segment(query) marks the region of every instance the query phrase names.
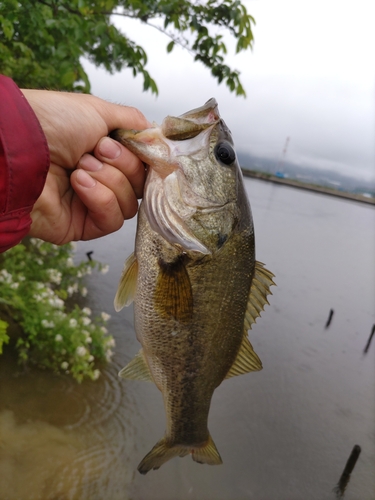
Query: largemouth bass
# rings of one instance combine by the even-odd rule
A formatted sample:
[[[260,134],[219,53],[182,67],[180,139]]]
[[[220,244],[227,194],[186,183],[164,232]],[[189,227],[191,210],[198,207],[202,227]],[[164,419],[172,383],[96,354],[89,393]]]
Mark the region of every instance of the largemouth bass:
[[[117,130],[111,135],[149,165],[143,200],[139,209],[135,251],[126,262],[115,299],[115,307],[117,311],[134,300],[135,330],[142,348],[137,355],[120,373],[123,378],[153,381],[162,393],[167,419],[166,434],[144,458],[137,468],[143,475],[176,456],[182,457],[190,453],[196,462],[214,465],[223,463],[208,430],[207,421],[213,391],[226,378],[262,369],[262,365],[246,334],[266,304],[273,275],[255,260],[255,251],[253,221],[230,131],[220,117],[215,99],[211,99],[203,106],[177,117],[167,116],[161,125],[142,131]]]

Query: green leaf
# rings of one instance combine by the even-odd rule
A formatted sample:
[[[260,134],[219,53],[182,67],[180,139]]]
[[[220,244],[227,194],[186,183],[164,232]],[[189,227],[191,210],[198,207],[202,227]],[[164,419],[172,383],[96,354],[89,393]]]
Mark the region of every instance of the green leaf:
[[[2,30],[6,38],[9,40],[13,37],[14,31],[14,27],[11,21],[1,16],[0,21]]]
[[[3,350],[3,344],[8,344],[9,342],[9,337],[6,332],[7,331],[8,323],[0,319],[0,354],[2,354]]]
[[[230,89],[238,95],[244,95],[244,90],[239,79],[239,74],[224,64],[227,49],[223,36],[228,35],[236,41],[236,53],[251,48],[253,41],[252,27],[255,22],[240,0],[209,0],[203,3],[192,0],[100,0],[65,0],[61,2],[48,0],[36,2],[32,0],[2,0],[0,4],[0,55],[1,71],[14,79],[19,86],[56,89],[72,91],[79,89],[88,92],[90,88],[90,82],[81,68],[80,58],[84,56],[97,66],[104,67],[110,74],[128,67],[135,75],[142,73],[144,80],[144,89],[157,94],[157,86],[146,70],[147,56],[144,49],[117,28],[113,21],[118,15],[140,20],[144,23],[157,26],[170,40],[167,46],[167,53],[171,52],[177,44],[188,50],[195,61],[201,61],[219,82],[225,81]],[[236,78],[230,77],[231,73],[236,74]]]

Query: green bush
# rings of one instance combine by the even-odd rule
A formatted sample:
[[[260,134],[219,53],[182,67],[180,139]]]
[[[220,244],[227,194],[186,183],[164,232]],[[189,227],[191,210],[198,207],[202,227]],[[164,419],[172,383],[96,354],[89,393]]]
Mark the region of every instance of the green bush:
[[[28,363],[60,373],[70,374],[79,382],[88,377],[94,380],[100,376],[100,370],[94,366],[97,361],[110,361],[115,343],[113,337],[109,335],[105,323],[111,317],[103,311],[99,317],[91,318],[91,310],[87,307],[81,307],[76,303],[79,296],[86,296],[87,290],[83,283],[83,278],[95,269],[105,274],[109,266],[104,266],[94,261],[83,262],[75,266],[72,258],[74,244],[58,246],[32,238],[25,244],[20,244],[4,253],[1,258],[0,283],[0,306],[7,309],[13,320],[21,326],[23,334],[15,341],[20,363],[24,364]],[[8,341],[5,325],[0,325],[0,354],[3,343]]]

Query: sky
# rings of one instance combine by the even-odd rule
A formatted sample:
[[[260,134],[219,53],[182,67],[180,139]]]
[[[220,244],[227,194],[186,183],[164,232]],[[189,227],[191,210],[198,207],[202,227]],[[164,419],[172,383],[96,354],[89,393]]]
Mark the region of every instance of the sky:
[[[158,85],[159,93],[158,97],[142,91],[142,77],[133,78],[131,69],[111,75],[85,61],[84,66],[88,73],[92,86],[92,93],[107,100],[137,107],[152,121],[160,123],[166,115],[178,115],[204,104],[211,96],[217,99],[221,115],[231,130],[237,151],[274,159],[277,166],[289,137],[285,160],[299,165],[334,171],[367,180],[375,180],[375,30],[373,26],[375,15],[375,2],[371,0],[244,0],[247,10],[255,18],[253,50],[234,55],[235,42],[226,37],[228,50],[227,64],[241,72],[241,80],[247,95],[246,99],[233,95],[224,84],[218,85],[207,69],[182,48],[176,47],[171,54],[166,54],[167,37],[156,30],[135,20],[116,18],[116,24],[123,32],[146,50],[148,57],[147,69]]]

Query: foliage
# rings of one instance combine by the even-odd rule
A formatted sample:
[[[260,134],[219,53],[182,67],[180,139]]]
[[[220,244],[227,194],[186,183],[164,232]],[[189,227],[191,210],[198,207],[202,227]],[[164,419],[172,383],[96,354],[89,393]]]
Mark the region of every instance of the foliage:
[[[86,296],[87,290],[82,283],[82,278],[96,267],[104,273],[108,268],[92,261],[75,266],[71,257],[72,243],[61,247],[32,238],[28,249],[24,244],[20,244],[4,253],[2,257],[2,269],[0,273],[0,294],[2,305],[6,304],[12,317],[22,328],[24,335],[18,338],[16,345],[20,362],[24,364],[30,363],[43,368],[47,368],[59,373],[69,373],[80,382],[85,376],[95,380],[101,374],[94,366],[95,361],[110,360],[113,353],[114,340],[108,333],[105,323],[110,316],[104,312],[97,318],[91,319],[91,310],[87,307],[82,308],[76,303],[79,295]],[[0,345],[1,347],[2,332],[0,323]]]
[[[1,0],[0,5],[0,72],[12,77],[20,87],[44,88],[90,92],[90,84],[80,60],[84,55],[97,66],[102,66],[111,73],[126,67],[131,69],[134,75],[143,74],[144,89],[157,94],[157,85],[146,69],[147,55],[143,48],[120,31],[113,23],[114,15],[138,19],[164,33],[170,40],[167,46],[167,53],[178,43],[191,52],[196,60],[202,62],[219,82],[223,81],[238,95],[246,95],[239,79],[239,72],[230,68],[224,61],[227,50],[222,33],[227,32],[237,40],[236,52],[250,48],[253,40],[251,25],[254,21],[239,0],[211,0],[205,1],[181,0],[24,0]]]
[[[6,332],[7,330],[8,324],[4,321],[0,320],[0,354],[2,354],[3,344],[7,344],[9,341],[9,337]]]

